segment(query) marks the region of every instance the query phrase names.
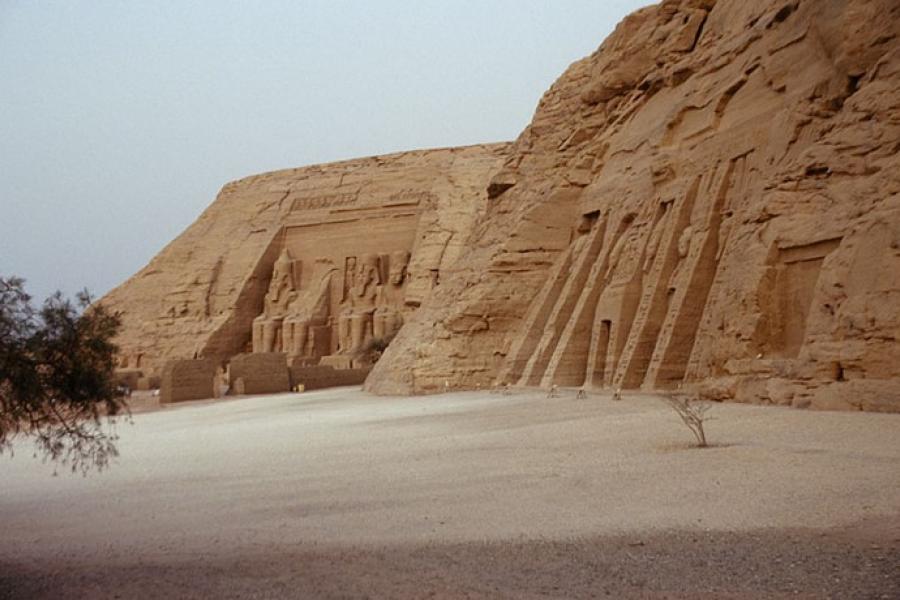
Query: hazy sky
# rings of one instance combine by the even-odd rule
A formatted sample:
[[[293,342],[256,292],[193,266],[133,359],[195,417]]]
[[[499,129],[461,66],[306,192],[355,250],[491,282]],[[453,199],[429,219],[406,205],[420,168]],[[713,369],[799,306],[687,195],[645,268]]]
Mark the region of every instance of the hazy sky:
[[[0,275],[18,274],[28,280],[27,289],[40,301],[56,288],[70,294],[86,286],[98,296],[134,273],[199,215],[225,182],[262,171],[395,151],[514,139],[530,120],[540,96],[570,63],[592,52],[622,17],[649,0],[600,0],[238,1],[0,0]]]

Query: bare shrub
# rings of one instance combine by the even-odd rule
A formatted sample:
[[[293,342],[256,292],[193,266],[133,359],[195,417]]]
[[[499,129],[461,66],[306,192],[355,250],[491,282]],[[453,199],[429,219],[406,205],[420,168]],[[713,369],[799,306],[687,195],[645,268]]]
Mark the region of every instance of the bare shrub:
[[[697,442],[697,447],[703,448],[708,446],[703,424],[711,418],[707,414],[712,405],[709,401],[701,400],[697,395],[681,394],[670,394],[661,398],[674,410],[687,428],[691,431]]]

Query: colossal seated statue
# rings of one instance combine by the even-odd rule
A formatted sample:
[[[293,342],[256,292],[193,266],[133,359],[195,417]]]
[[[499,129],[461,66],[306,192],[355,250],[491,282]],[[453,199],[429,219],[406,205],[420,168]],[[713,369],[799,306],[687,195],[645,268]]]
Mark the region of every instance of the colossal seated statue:
[[[330,313],[332,275],[337,272],[330,261],[318,259],[316,263],[311,284],[305,293],[299,294],[288,308],[288,315],[282,323],[283,351],[291,358],[317,358],[327,353],[329,339],[318,340],[316,334],[327,328]]]
[[[356,354],[373,335],[373,314],[376,308],[376,297],[380,280],[378,255],[373,254],[365,254],[360,259],[353,283],[338,320],[339,354]]]
[[[275,263],[268,290],[264,300],[264,312],[254,319],[252,330],[252,352],[271,352],[280,351],[282,347],[282,324],[290,305],[296,298],[298,294],[296,283],[299,279],[299,263],[292,260],[288,251],[284,249]]]
[[[403,323],[403,311],[407,274],[407,270],[410,258],[410,253],[406,251],[392,252],[389,258],[389,268],[388,279],[386,283],[378,287],[376,302],[376,308],[373,319],[373,334],[375,338],[387,341],[393,338],[399,330]]]

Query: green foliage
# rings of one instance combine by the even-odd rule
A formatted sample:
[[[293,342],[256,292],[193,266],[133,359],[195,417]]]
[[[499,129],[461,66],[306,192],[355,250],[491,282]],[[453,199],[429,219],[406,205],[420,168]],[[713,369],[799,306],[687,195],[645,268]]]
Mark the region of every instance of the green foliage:
[[[117,454],[114,417],[126,408],[125,399],[117,392],[113,377],[117,347],[111,342],[120,327],[120,318],[101,305],[92,305],[87,291],[78,294],[75,305],[58,292],[45,301],[39,310],[34,309],[19,277],[0,278],[0,453],[12,450],[12,440],[19,435],[34,438],[37,450],[48,460],[61,463],[76,471],[88,472],[91,468],[104,469]]]

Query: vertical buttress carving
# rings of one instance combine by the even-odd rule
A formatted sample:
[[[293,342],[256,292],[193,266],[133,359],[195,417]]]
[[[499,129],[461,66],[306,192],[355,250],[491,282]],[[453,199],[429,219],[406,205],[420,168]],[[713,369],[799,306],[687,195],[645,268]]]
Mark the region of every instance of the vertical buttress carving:
[[[578,292],[584,284],[602,239],[598,240],[598,229],[595,225],[588,235],[579,237],[574,243],[572,264],[560,293],[556,298],[556,302],[544,327],[542,335],[524,370],[520,383],[526,385],[538,385],[541,381],[549,361],[576,301]]]
[[[639,387],[642,383],[658,339],[659,333],[666,316],[670,295],[669,283],[679,259],[679,243],[690,223],[691,216],[700,185],[701,177],[696,177],[681,199],[666,204],[662,235],[648,274],[648,284],[645,288],[638,308],[634,326],[625,347],[618,371],[612,380],[615,387],[631,388]]]
[[[673,275],[669,293],[671,297],[666,317],[662,325],[656,346],[644,379],[644,385],[654,388],[673,387],[683,381],[698,329],[719,264],[720,252],[726,241],[720,237],[724,209],[729,196],[733,192],[735,172],[739,173],[741,181],[746,170],[746,155],[727,161],[724,167],[719,166],[706,176],[706,193],[702,194],[694,212],[689,251]]]
[[[542,385],[582,385],[585,379],[591,340],[591,324],[596,303],[600,290],[597,274],[602,272],[604,265],[597,259],[603,245],[608,219],[602,219],[595,223],[590,233],[592,237],[585,252],[584,261],[581,267],[582,271],[573,283],[572,290],[573,298],[577,297],[574,307],[568,314],[569,318],[552,354],[541,381]]]

